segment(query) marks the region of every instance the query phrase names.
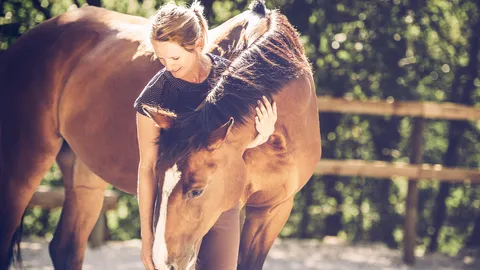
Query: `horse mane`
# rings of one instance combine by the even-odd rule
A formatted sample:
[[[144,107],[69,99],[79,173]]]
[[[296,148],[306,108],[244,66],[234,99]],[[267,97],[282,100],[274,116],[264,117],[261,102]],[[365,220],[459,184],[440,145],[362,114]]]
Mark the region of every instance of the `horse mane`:
[[[158,141],[160,148],[159,162],[176,162],[187,157],[192,150],[199,150],[207,147],[209,134],[227,122],[232,116],[235,120],[233,131],[240,126],[245,125],[248,116],[254,113],[255,103],[265,95],[271,103],[273,96],[281,90],[288,82],[305,74],[311,74],[311,67],[304,53],[303,47],[300,43],[298,34],[289,22],[287,18],[278,11],[274,10],[266,15],[269,27],[267,31],[247,48],[236,56],[227,68],[219,77],[215,85],[204,101],[195,111],[178,116],[171,128],[167,130],[163,130]]]

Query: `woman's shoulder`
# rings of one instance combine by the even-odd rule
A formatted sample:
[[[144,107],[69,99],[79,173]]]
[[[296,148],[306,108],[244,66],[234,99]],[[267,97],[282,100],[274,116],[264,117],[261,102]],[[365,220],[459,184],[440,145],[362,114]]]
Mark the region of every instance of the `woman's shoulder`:
[[[143,91],[147,90],[148,89],[153,89],[157,88],[162,87],[165,82],[166,78],[166,70],[167,69],[163,68],[157,72],[147,84],[144,89]]]
[[[161,99],[162,93],[165,88],[165,82],[167,81],[166,76],[165,68],[163,68],[153,76],[153,78],[149,81],[135,101],[134,106],[140,113],[144,114],[142,106],[144,104],[154,106],[158,106]]]

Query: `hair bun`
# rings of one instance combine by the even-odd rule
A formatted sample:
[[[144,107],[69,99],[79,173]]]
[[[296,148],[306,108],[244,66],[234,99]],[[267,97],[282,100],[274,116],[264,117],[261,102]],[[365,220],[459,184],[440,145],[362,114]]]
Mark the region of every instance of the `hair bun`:
[[[204,10],[204,8],[198,0],[196,0],[191,4],[190,9],[191,10],[199,15],[202,15]]]

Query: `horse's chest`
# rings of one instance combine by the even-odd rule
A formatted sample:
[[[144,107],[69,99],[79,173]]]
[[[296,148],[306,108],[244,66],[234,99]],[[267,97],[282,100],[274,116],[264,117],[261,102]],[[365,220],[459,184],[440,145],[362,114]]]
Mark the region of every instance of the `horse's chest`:
[[[292,156],[286,153],[271,152],[265,149],[256,149],[246,153],[244,157],[247,167],[247,179],[246,192],[248,199],[247,205],[263,205],[273,203],[282,200],[296,192],[298,188],[298,176],[297,167]]]

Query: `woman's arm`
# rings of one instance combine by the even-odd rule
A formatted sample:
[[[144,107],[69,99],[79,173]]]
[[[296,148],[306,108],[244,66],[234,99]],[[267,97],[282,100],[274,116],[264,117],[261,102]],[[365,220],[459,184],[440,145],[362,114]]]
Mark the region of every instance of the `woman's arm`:
[[[258,105],[256,109],[257,114],[255,118],[255,126],[258,134],[250,143],[246,148],[253,148],[266,142],[273,133],[275,128],[275,124],[277,119],[277,107],[275,101],[271,104],[264,95],[263,101],[257,101]]]
[[[155,142],[160,133],[160,128],[148,117],[137,113],[137,135],[139,147],[140,159],[138,170],[137,195],[139,208],[141,227],[142,249],[142,261],[144,262],[146,269],[154,269],[153,262],[151,258],[151,251],[153,244],[154,237],[153,232],[153,216],[155,197],[157,190],[157,179],[155,175],[155,166],[158,154],[158,149]]]

